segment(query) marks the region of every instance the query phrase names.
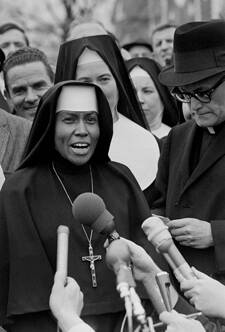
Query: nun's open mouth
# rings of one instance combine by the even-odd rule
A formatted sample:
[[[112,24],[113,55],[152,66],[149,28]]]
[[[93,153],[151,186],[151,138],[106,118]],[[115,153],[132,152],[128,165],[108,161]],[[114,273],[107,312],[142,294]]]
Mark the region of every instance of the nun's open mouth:
[[[73,147],[71,148],[80,149],[84,149],[89,147],[91,145],[88,143],[75,143],[71,145]]]
[[[71,147],[74,153],[79,154],[87,154],[90,148],[90,144],[88,143],[81,142],[77,143],[71,144]]]

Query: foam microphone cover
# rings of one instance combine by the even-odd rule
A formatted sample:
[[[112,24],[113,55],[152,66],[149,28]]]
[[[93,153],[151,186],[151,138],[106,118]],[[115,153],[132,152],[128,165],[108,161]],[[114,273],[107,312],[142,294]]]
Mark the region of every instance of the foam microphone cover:
[[[61,273],[63,273],[65,281],[67,276],[68,256],[68,249],[69,233],[69,229],[67,226],[61,225],[57,227],[57,271],[61,271]]]
[[[112,233],[115,229],[115,224],[113,215],[107,210],[104,202],[102,198],[96,194],[89,192],[81,194],[77,197],[73,203],[72,208],[72,212],[75,220],[79,222],[84,225],[90,226],[94,230],[99,233],[108,235]]]

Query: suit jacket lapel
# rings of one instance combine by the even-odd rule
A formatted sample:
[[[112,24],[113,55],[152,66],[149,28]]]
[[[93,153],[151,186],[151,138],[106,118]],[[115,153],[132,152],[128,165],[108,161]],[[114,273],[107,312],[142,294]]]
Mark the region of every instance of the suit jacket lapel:
[[[8,142],[10,133],[9,132],[7,120],[3,113],[2,113],[0,109],[0,163],[2,164],[3,159],[6,152]]]
[[[186,182],[181,193],[182,194],[192,183],[206,171],[220,158],[224,155],[225,155],[225,129],[223,128],[222,128],[208,148],[205,153],[199,161],[199,162],[194,170]],[[190,148],[189,152],[189,154],[191,150]]]
[[[196,134],[197,127],[195,123],[193,123],[193,124],[190,128],[188,137],[187,138],[186,142],[184,145],[183,152],[179,165],[179,180],[180,186],[181,186],[179,191],[182,191],[185,185],[189,178],[190,174],[190,163],[192,148]]]

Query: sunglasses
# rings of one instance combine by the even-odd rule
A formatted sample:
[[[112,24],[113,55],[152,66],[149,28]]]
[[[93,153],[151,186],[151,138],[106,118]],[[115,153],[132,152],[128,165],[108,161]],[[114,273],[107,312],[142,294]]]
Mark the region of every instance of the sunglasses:
[[[211,101],[214,91],[225,81],[225,77],[222,77],[213,87],[209,89],[204,91],[188,92],[181,91],[180,88],[176,87],[171,91],[172,96],[176,98],[178,100],[184,103],[190,103],[192,97],[203,103],[208,103]]]

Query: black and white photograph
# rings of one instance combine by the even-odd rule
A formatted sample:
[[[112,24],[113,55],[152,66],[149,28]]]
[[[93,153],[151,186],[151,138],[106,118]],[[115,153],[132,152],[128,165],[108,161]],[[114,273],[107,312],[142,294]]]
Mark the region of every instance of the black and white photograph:
[[[0,332],[225,332],[225,0],[0,0]]]

